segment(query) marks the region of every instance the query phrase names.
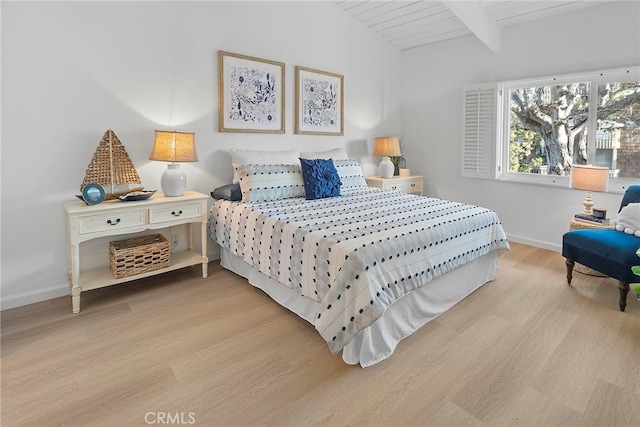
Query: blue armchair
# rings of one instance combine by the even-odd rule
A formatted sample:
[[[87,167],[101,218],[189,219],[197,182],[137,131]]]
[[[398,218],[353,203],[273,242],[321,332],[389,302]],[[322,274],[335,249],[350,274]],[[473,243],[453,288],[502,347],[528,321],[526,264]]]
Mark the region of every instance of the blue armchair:
[[[581,229],[568,232],[563,235],[562,254],[565,258],[568,285],[571,285],[573,269],[575,262],[579,263],[617,280],[620,297],[619,303],[620,311],[624,311],[626,306],[626,300],[630,287],[630,283],[640,282],[640,277],[633,274],[631,267],[639,264],[640,258],[636,255],[636,251],[640,246],[640,237],[611,229]],[[632,185],[627,188],[623,197],[619,211],[629,203],[640,203],[640,185]]]

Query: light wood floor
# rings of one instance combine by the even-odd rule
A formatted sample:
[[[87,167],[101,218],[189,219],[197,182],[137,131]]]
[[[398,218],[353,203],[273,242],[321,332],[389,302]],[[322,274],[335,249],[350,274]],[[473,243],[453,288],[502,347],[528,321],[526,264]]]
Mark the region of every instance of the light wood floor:
[[[367,369],[344,364],[339,356],[332,356],[318,333],[309,324],[286,311],[238,277],[211,262],[209,279],[203,280],[197,267],[83,294],[81,313],[72,315],[70,296],[2,312],[2,356],[1,426],[91,426],[162,425],[159,421],[207,426],[254,425],[283,426],[287,425],[564,426],[640,426],[640,302],[630,293],[626,313],[618,312],[618,289],[614,280],[574,273],[574,288],[566,285],[563,257],[556,253],[512,243],[512,250],[503,255],[498,277],[402,342],[388,360]]]

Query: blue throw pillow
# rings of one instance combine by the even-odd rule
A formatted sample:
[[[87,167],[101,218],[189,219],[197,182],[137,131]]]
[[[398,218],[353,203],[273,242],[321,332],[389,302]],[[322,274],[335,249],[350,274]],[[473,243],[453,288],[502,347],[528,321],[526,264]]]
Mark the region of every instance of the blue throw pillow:
[[[300,158],[302,172],[306,199],[311,200],[322,198],[340,196],[340,192],[341,182],[336,169],[331,159],[306,159]]]

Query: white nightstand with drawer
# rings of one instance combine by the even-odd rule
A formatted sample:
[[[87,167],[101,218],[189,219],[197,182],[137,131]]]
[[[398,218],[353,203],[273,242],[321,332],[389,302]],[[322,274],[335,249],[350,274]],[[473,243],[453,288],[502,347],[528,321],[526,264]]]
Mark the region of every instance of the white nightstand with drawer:
[[[368,185],[372,187],[377,187],[386,190],[394,190],[419,195],[423,195],[423,183],[424,179],[423,176],[413,175],[411,176],[396,176],[389,178],[383,178],[379,176],[373,176],[365,178]]]
[[[80,309],[80,292],[104,287],[166,272],[193,265],[202,264],[202,276],[206,279],[208,272],[207,241],[208,237],[206,228],[208,219],[207,195],[188,190],[183,196],[173,197],[166,197],[162,194],[156,194],[147,200],[126,202],[112,201],[90,206],[78,200],[65,203],[69,252],[69,281],[73,313],[78,313]],[[188,223],[189,231],[189,243],[187,251],[171,252],[171,266],[122,278],[115,278],[109,267],[80,271],[80,243],[106,236],[122,236],[146,230],[166,228]],[[194,223],[201,223],[201,253],[197,253],[193,248],[192,227]]]

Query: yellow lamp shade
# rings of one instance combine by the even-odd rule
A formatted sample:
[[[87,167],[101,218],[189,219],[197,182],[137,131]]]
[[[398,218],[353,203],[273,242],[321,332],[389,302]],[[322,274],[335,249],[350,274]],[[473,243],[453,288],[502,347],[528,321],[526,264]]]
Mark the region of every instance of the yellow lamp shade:
[[[401,152],[400,148],[399,139],[396,137],[376,137],[375,142],[373,156],[383,156],[394,157],[401,156]]]
[[[195,148],[195,138],[193,133],[170,131],[160,131],[156,130],[154,144],[149,159],[151,160],[171,162],[196,162],[198,160]]]

